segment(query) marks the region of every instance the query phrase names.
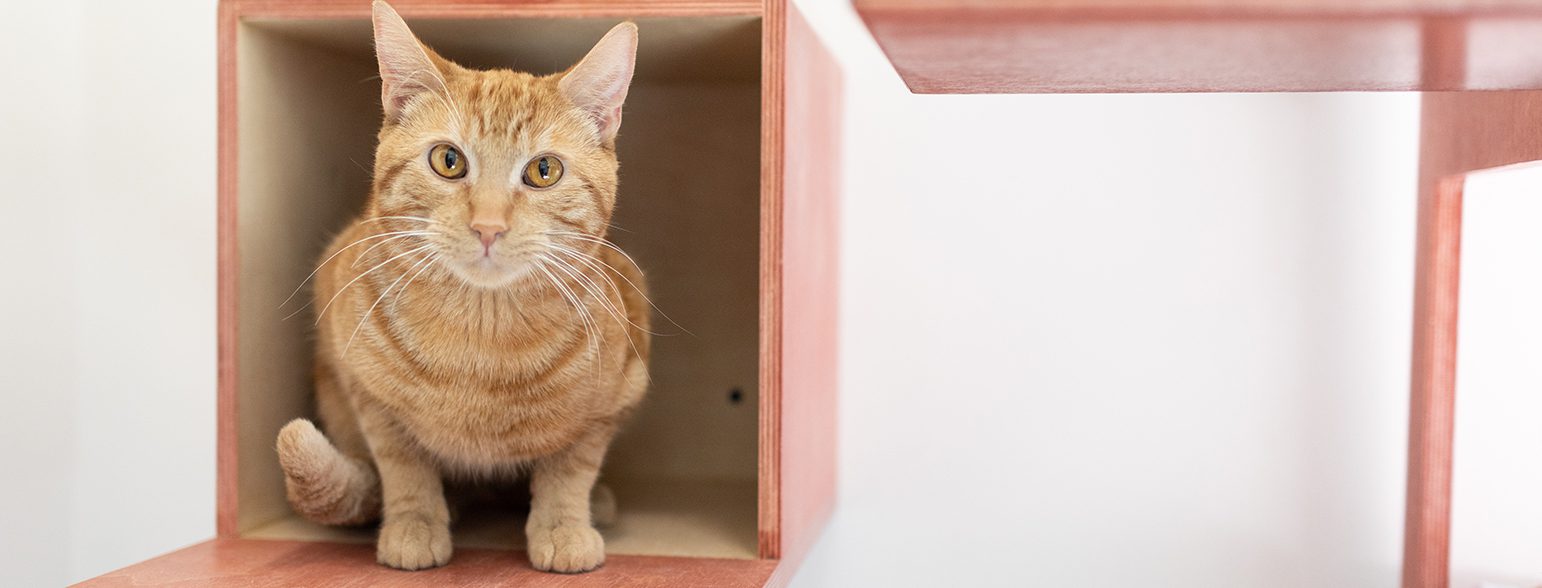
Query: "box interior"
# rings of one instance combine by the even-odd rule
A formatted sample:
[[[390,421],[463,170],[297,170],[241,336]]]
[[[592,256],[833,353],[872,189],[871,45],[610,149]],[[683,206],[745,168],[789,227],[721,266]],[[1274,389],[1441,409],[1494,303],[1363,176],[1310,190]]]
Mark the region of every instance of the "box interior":
[[[758,326],[761,21],[758,17],[641,19],[638,64],[618,145],[622,184],[611,239],[632,254],[648,275],[653,302],[679,326],[656,314],[650,397],[613,446],[601,477],[618,495],[620,522],[604,531],[609,553],[754,559],[757,553]],[[304,291],[286,307],[280,305],[315,266],[326,241],[360,210],[369,188],[374,141],[380,120],[379,85],[367,20],[244,20],[238,27],[238,197],[238,529],[242,537],[371,542],[373,529],[338,529],[314,525],[295,516],[287,505],[274,447],[277,430],[291,418],[311,415],[312,310],[284,319],[308,298]],[[472,68],[506,67],[539,73],[558,72],[578,61],[616,19],[409,20],[418,36],[446,57]],[[462,512],[455,529],[457,545],[517,549],[523,540],[521,515],[513,500],[501,507]]]

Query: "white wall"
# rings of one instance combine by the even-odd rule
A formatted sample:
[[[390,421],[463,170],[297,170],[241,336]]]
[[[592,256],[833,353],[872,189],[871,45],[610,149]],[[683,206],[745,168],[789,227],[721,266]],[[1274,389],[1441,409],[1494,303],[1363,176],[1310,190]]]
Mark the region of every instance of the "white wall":
[[[137,3],[103,1],[47,3],[6,2],[0,12],[0,148],[0,243],[6,258],[0,309],[0,447],[4,447],[0,488],[0,585],[55,586],[95,575],[213,535],[214,434],[215,3],[207,0],[158,3],[153,11]]]
[[[935,97],[908,95],[843,3],[802,3],[841,56],[849,78],[846,123],[840,505],[834,523],[797,580],[803,586],[1396,586],[1402,531],[1415,200],[1417,96],[1400,94]]]
[[[1542,500],[1542,460],[1537,459],[1537,448],[1542,446],[1542,393],[1542,329],[1542,306],[1542,273],[1535,271],[1542,259],[1542,233],[1535,230],[1542,215],[1542,199],[1537,198],[1542,182],[1542,166],[1527,164],[1472,174],[1465,183],[1463,201],[1458,364],[1456,387],[1451,562],[1454,587],[1465,588],[1486,580],[1514,586],[1542,586]]]
[[[848,71],[841,512],[797,581],[804,586],[931,585],[1394,586],[1400,544],[1417,102],[1411,95],[917,97],[907,94],[842,2],[803,2],[816,26],[836,46]],[[6,585],[44,586],[82,579],[212,535],[214,356],[214,2],[186,1],[147,12],[123,3],[75,1],[38,5],[9,2],[1,19],[0,176],[7,281],[0,291],[0,442],[5,446],[0,504],[0,576]]]

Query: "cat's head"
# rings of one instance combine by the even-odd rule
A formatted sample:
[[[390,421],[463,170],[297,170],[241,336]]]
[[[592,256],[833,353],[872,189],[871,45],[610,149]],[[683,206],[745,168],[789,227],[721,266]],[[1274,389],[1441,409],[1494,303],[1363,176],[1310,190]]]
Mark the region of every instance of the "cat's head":
[[[370,232],[421,231],[412,238],[396,239],[395,249],[413,259],[427,252],[439,255],[438,264],[469,284],[485,287],[504,287],[542,270],[541,255],[573,262],[573,253],[592,254],[605,236],[617,197],[617,163],[615,141],[634,65],[638,28],[629,22],[615,26],[575,67],[546,77],[506,70],[473,70],[451,63],[420,43],[392,7],[378,0],[374,5],[373,21],[385,116],[376,153],[373,194],[367,210]]]

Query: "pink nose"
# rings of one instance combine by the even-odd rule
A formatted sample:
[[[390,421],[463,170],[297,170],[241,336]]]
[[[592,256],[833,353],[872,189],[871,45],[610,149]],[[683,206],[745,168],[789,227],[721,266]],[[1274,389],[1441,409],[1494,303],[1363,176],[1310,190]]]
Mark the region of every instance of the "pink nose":
[[[485,251],[489,250],[494,241],[506,231],[508,227],[500,225],[478,224],[472,224],[471,229],[478,234]]]

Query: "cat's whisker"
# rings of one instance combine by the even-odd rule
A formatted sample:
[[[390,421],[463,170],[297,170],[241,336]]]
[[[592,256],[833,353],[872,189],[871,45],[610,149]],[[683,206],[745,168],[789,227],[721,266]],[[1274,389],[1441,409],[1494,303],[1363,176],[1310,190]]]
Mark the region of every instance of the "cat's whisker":
[[[603,335],[588,308],[584,305],[580,296],[547,268],[551,262],[550,258],[544,255],[538,255],[537,259],[541,262],[541,270],[548,275],[556,287],[561,291],[580,317],[584,327],[591,357],[597,359],[596,372],[603,367],[603,357],[598,354],[599,346],[603,344]]]
[[[601,260],[596,259],[571,249],[550,243],[540,243],[557,252],[573,256],[575,260],[592,270],[605,280],[618,297],[622,297],[623,295],[618,285],[601,266],[610,267]],[[668,336],[670,335],[655,332],[632,321],[626,316],[626,323],[648,334],[658,336]],[[636,285],[632,285],[636,291]],[[638,289],[639,294],[643,293]],[[615,271],[612,266],[611,270]]]
[[[358,266],[360,262],[368,258],[369,254],[378,248],[393,241],[418,236],[440,235],[444,234],[436,231],[406,231],[402,234],[376,243],[362,252],[360,254],[350,266],[350,268],[354,268]]]
[[[617,309],[614,303],[592,278],[583,273],[580,269],[559,258],[550,258],[557,263],[557,267],[586,289],[607,312],[617,319],[618,324],[624,322],[640,329],[642,328],[618,313]]]
[[[560,281],[546,266],[548,262],[544,254],[538,254],[534,259],[538,262],[537,269],[542,272],[580,317],[585,330],[585,334],[592,357],[596,355],[597,336],[590,326],[589,315],[575,294]]]
[[[569,264],[559,259],[548,256],[556,268],[573,278],[576,283],[587,291],[616,322],[620,326],[624,336],[637,358],[641,358],[645,355],[638,349],[631,334],[625,324],[633,324],[617,310],[614,305],[593,281]],[[623,370],[623,376],[627,379],[629,384],[635,384]]]
[[[408,232],[409,231],[395,231],[384,233],[371,235],[355,241],[341,248],[331,255],[314,269],[278,307],[281,308],[293,299],[304,286],[308,282],[328,263],[346,250],[370,240],[388,237]],[[295,312],[285,317],[285,321],[310,305],[310,301]]]
[[[346,358],[347,353],[362,327],[367,322],[373,311],[386,297],[396,285],[406,278],[408,274],[418,267],[418,265],[423,263],[432,257],[433,252],[430,252],[411,266],[399,277],[384,289],[374,302],[367,310],[362,317],[351,334],[349,339],[339,355],[339,359]]]
[[[356,276],[341,288],[334,295],[321,310],[317,315],[316,324],[320,324],[322,318],[333,303],[352,285],[364,277],[395,260],[405,256],[415,254],[433,247],[433,244],[425,244],[392,257]]]
[[[598,257],[569,248],[567,249],[572,252],[604,265],[629,284],[651,307],[672,324],[688,335],[695,336],[692,332],[681,325],[666,313],[656,304],[651,300],[646,291],[631,280],[625,274]],[[562,236],[595,243],[605,246],[619,253],[624,257],[636,268],[641,270],[640,265],[632,258],[618,247],[605,240],[578,233],[555,231],[548,231],[543,234],[551,236]]]
[[[412,282],[416,280],[419,275],[436,264],[442,259],[442,255],[437,252],[432,252],[430,255],[431,262],[427,265],[411,278],[407,282],[398,293],[398,298],[411,286]]]

